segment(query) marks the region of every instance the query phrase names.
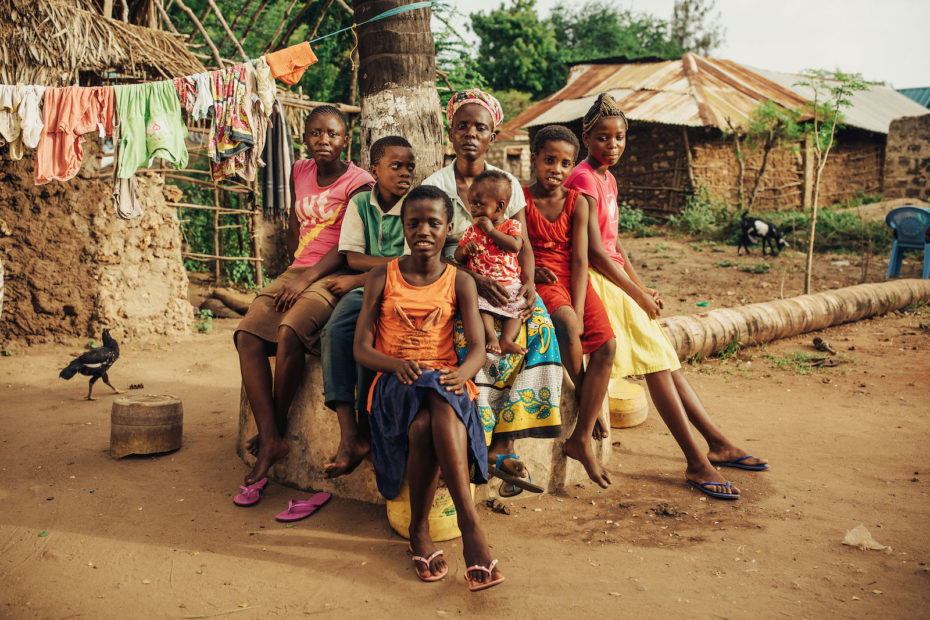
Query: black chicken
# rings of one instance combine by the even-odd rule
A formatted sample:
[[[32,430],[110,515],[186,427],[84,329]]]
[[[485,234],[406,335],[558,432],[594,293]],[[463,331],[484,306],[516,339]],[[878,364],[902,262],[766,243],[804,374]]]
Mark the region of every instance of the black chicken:
[[[107,371],[119,357],[119,345],[110,335],[110,330],[104,329],[102,336],[103,345],[88,352],[71,361],[67,367],[61,370],[59,377],[68,380],[78,373],[90,377],[87,400],[94,400],[91,395],[93,385],[97,380],[102,378],[103,382],[118,394],[124,393],[111,385],[108,379]]]

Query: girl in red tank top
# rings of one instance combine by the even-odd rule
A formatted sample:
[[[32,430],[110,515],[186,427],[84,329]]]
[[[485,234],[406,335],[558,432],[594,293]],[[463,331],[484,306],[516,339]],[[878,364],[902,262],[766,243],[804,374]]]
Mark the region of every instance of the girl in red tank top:
[[[604,306],[588,281],[588,218],[590,206],[588,199],[573,190],[567,190],[561,185],[572,169],[578,150],[578,139],[563,126],[550,126],[539,131],[535,139],[531,159],[537,182],[525,189],[527,232],[535,256],[537,291],[557,326],[563,329],[556,329],[563,363],[575,386],[579,401],[579,417],[572,434],[564,445],[565,455],[580,461],[591,479],[605,489],[612,480],[596,458],[591,440],[594,427],[606,395],[615,349],[615,339]],[[586,369],[583,358],[586,353],[590,356]]]
[[[380,492],[390,500],[399,494],[405,475],[409,486],[411,517],[409,539],[417,576],[424,581],[438,581],[449,572],[442,553],[430,540],[428,518],[440,471],[452,497],[462,535],[468,585],[472,591],[492,587],[504,579],[491,556],[472,499],[469,482],[487,482],[487,450],[484,431],[476,404],[477,390],[471,380],[485,362],[484,332],[478,310],[475,280],[440,260],[445,240],[451,229],[452,203],[447,194],[434,186],[421,186],[408,193],[401,211],[405,238],[411,254],[370,271],[355,334],[354,353],[357,362],[378,373],[369,396],[372,459]],[[460,311],[469,346],[464,362],[458,367],[452,336],[455,311]]]

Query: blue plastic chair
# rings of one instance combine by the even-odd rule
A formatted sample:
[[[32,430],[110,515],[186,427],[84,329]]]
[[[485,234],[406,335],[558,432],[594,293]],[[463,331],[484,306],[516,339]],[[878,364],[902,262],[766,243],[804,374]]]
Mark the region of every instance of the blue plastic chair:
[[[922,276],[923,280],[930,278],[930,209],[913,206],[905,206],[893,210],[887,214],[885,221],[893,230],[894,239],[885,279],[895,277],[899,275],[904,249],[924,249]]]

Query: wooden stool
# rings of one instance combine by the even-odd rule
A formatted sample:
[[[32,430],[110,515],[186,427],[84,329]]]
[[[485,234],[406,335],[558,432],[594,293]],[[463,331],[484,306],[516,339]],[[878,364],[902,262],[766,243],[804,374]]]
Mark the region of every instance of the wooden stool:
[[[110,453],[113,458],[121,458],[130,454],[146,454],[161,453],[180,449],[182,440],[183,413],[181,399],[170,395],[147,395],[120,396],[114,400],[111,413]]]

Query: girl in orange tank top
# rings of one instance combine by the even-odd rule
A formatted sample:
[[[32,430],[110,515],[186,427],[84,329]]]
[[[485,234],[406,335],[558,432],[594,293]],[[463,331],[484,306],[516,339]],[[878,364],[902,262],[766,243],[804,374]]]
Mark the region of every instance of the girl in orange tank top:
[[[388,500],[398,496],[405,477],[409,486],[411,517],[409,539],[417,576],[424,581],[438,581],[449,572],[441,550],[436,550],[429,534],[428,518],[440,471],[453,499],[463,540],[463,551],[467,566],[465,577],[472,591],[488,588],[504,580],[491,555],[473,503],[469,482],[487,483],[487,450],[484,431],[476,404],[477,390],[471,380],[486,361],[484,333],[477,305],[477,291],[472,277],[439,260],[445,240],[451,229],[452,205],[449,196],[434,186],[418,186],[407,195],[401,213],[405,238],[411,254],[370,271],[355,334],[354,353],[357,362],[378,373],[369,396],[372,460],[379,490]],[[460,311],[469,348],[462,365],[458,367],[452,336],[455,310]]]

